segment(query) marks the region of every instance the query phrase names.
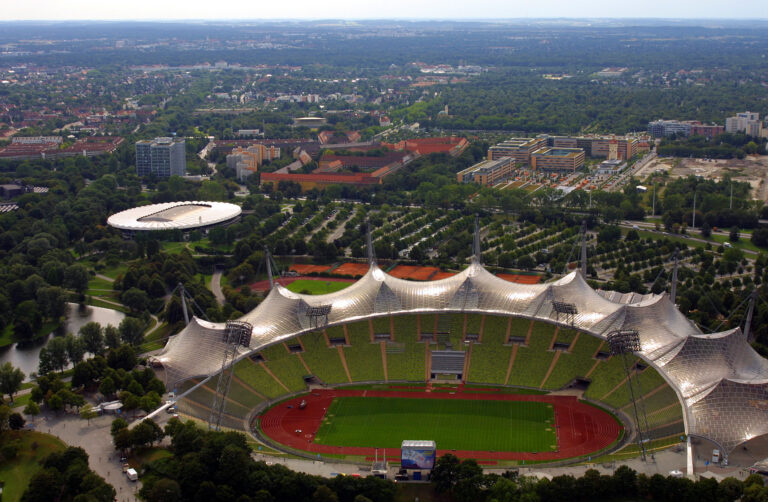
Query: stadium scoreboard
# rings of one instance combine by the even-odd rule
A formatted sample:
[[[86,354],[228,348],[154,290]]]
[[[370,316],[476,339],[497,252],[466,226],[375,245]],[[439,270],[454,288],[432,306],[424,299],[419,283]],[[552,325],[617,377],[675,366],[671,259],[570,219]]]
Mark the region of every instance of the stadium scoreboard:
[[[435,441],[426,441],[404,440],[401,445],[401,467],[404,469],[433,469],[435,464],[436,454],[436,445]]]

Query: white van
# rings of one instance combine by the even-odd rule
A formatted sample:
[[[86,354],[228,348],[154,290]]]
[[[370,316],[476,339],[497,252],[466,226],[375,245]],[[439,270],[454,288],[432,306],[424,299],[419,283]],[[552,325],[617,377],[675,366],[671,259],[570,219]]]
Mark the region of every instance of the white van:
[[[719,449],[713,449],[712,454],[712,463],[716,464],[720,463],[721,458]]]
[[[125,472],[128,479],[132,481],[137,481],[138,479],[138,475],[136,470],[132,468],[128,468]]]

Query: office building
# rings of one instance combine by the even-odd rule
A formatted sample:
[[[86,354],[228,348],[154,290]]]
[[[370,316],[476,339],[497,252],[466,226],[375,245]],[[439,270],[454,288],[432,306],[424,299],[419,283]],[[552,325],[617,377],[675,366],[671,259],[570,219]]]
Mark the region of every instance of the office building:
[[[546,136],[537,138],[512,138],[502,142],[489,148],[488,153],[488,160],[496,160],[503,157],[513,157],[514,163],[526,165],[530,164],[531,156],[532,153],[546,146],[547,142]]]
[[[574,171],[584,165],[585,159],[585,151],[579,148],[543,148],[531,154],[531,167],[544,171]]]
[[[675,120],[658,120],[648,123],[648,131],[654,138],[658,138],[670,136],[674,134],[681,134],[688,137],[691,133],[692,124],[688,122],[682,122]]]
[[[514,163],[512,157],[502,157],[495,160],[484,160],[457,173],[457,180],[461,183],[469,183],[473,182],[485,186],[492,186],[505,179],[510,177],[514,167]]]
[[[163,137],[152,140],[144,140],[136,142],[136,167],[138,176],[154,176],[160,178],[167,178],[171,176],[184,176],[186,172],[186,163],[185,140],[167,137]]]

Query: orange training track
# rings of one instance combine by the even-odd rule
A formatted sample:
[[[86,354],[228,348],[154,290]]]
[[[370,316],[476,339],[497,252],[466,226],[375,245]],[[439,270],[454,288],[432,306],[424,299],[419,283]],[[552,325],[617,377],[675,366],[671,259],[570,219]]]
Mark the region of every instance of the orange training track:
[[[607,447],[615,441],[623,428],[616,420],[607,413],[593,406],[580,402],[573,396],[528,395],[520,394],[495,394],[476,388],[459,389],[456,393],[370,390],[314,390],[309,394],[291,399],[273,407],[257,418],[264,434],[276,442],[296,449],[319,454],[374,455],[375,447],[342,447],[330,445],[316,444],[313,440],[327,409],[335,397],[363,396],[368,397],[389,397],[431,399],[471,399],[490,400],[535,401],[553,404],[558,437],[558,450],[538,453],[526,452],[470,451],[438,450],[438,456],[450,452],[460,457],[488,460],[552,461],[588,455]],[[306,399],[306,407],[299,410],[299,403]],[[400,454],[399,450],[388,451],[388,455]]]

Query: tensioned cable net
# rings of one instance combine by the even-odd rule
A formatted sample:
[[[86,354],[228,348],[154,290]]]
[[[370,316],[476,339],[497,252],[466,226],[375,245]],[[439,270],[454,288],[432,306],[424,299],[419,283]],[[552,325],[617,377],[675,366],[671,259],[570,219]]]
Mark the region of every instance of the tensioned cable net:
[[[667,295],[628,295],[592,290],[578,270],[549,284],[526,285],[508,282],[493,275],[475,261],[460,274],[438,281],[417,282],[398,279],[387,274],[374,263],[360,280],[343,290],[325,295],[301,295],[277,285],[259,306],[239,319],[253,325],[253,332],[249,347],[240,347],[236,361],[270,346],[316,329],[316,320],[327,326],[394,314],[454,312],[503,315],[543,321],[584,331],[605,341],[608,333],[620,330],[637,330],[642,350],[636,354],[658,371],[675,391],[682,404],[686,433],[709,438],[727,451],[754,437],[768,433],[768,363],[751,348],[739,329],[705,335],[675,307]],[[169,386],[196,377],[204,377],[219,372],[225,347],[222,337],[225,323],[209,323],[195,318],[183,331],[171,338],[157,360],[165,366]],[[552,306],[570,304],[573,313],[567,319]],[[327,313],[327,319],[310,315],[319,309]]]

